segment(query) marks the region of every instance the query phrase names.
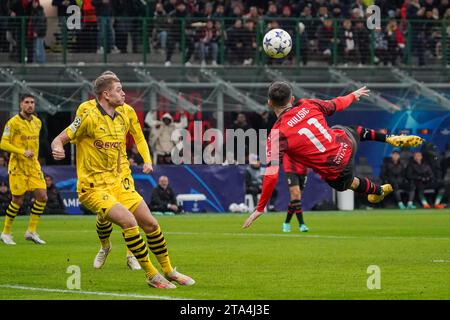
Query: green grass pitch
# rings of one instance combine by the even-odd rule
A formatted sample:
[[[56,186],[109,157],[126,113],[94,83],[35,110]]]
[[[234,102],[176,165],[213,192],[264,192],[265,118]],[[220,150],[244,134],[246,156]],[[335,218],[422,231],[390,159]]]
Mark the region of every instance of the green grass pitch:
[[[450,299],[450,210],[405,211],[393,210],[373,210],[371,211],[304,213],[310,232],[299,233],[296,218],[292,219],[292,232],[286,235],[281,230],[284,214],[266,213],[248,229],[240,229],[247,214],[193,214],[157,217],[166,236],[173,265],[180,271],[190,275],[197,281],[196,285],[167,291],[150,288],[146,285],[143,271],[131,271],[126,267],[125,246],[119,229],[115,226],[112,238],[113,248],[102,270],[94,270],[91,263],[100,246],[95,231],[95,216],[43,216],[38,231],[47,244],[39,246],[23,239],[28,217],[18,217],[12,227],[17,246],[7,246],[0,243],[0,299],[233,299],[262,299],[267,300],[296,299]],[[66,283],[71,274],[66,271],[70,265],[80,266],[81,274],[81,287],[79,291],[68,289]],[[381,289],[368,289],[367,282],[370,275],[367,268],[373,264],[380,268]]]

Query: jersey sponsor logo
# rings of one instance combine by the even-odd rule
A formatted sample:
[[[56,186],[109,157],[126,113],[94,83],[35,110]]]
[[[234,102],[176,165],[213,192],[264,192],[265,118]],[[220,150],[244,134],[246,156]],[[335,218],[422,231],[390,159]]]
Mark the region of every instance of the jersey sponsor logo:
[[[104,142],[101,140],[95,140],[94,142],[94,146],[98,149],[119,149],[121,145],[121,142]]]
[[[303,120],[310,111],[307,109],[303,108],[299,111],[298,111],[296,115],[289,120],[288,120],[287,124],[291,127],[293,127],[302,120]]]
[[[23,141],[34,140],[38,140],[39,136],[22,136],[19,138]]]
[[[79,127],[81,124],[81,118],[78,116],[77,116],[69,127],[70,128],[72,132],[76,132],[76,131]]]
[[[349,146],[347,143],[343,142],[341,142],[340,145],[338,152],[336,156],[333,160],[334,163],[338,165],[341,164],[342,160],[344,159],[347,152]]]

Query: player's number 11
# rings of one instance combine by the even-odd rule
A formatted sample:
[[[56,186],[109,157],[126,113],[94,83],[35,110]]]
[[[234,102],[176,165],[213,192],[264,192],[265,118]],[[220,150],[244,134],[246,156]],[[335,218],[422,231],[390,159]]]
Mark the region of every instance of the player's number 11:
[[[312,131],[307,128],[301,128],[298,132],[298,134],[303,135],[305,135],[315,146],[322,153],[326,151],[326,149],[313,133]],[[306,122],[310,125],[312,125],[316,127],[325,138],[327,140],[332,143],[332,138],[331,136],[324,127],[320,124],[316,118],[311,118]]]

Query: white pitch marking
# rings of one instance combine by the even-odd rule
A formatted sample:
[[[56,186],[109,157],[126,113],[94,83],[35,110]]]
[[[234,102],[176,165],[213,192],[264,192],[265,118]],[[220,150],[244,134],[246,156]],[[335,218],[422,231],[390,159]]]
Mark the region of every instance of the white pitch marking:
[[[16,285],[0,285],[0,288],[5,288],[22,290],[35,291],[47,292],[76,294],[87,295],[111,296],[118,297],[128,298],[149,299],[172,300],[190,300],[190,299],[174,297],[167,296],[147,295],[129,294],[125,294],[110,292],[98,292],[94,291],[74,290],[69,290],[49,288],[40,288],[24,286]]]

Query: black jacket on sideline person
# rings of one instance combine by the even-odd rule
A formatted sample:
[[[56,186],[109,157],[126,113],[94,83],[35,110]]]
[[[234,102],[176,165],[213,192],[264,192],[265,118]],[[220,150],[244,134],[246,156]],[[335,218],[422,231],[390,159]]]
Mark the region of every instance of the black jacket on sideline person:
[[[177,205],[176,196],[172,188],[168,187],[164,189],[158,185],[153,189],[151,197],[150,208],[151,211],[163,212],[174,211],[169,208],[168,209],[168,204]]]
[[[61,197],[59,191],[53,183],[51,186],[47,188],[47,195],[48,199],[46,205],[46,213],[53,214],[61,214],[65,213],[65,207]]]
[[[433,182],[434,178],[434,176],[433,172],[431,168],[427,163],[424,162],[423,161],[421,165],[414,161],[411,161],[408,166],[406,170],[406,175],[408,180],[416,184],[418,183],[422,185],[427,185]]]
[[[382,165],[381,170],[380,177],[383,183],[389,183],[393,185],[401,186],[404,183],[405,179],[405,168],[403,164],[399,161],[396,163],[389,158],[390,159],[386,159],[385,163]]]

